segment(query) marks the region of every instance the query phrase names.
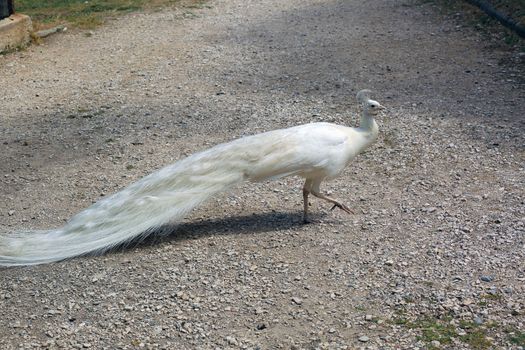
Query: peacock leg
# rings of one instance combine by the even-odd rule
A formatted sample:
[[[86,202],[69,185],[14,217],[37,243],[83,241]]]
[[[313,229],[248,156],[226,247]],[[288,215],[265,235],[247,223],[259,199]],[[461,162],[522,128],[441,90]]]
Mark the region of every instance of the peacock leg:
[[[327,201],[333,204],[334,206],[330,209],[332,210],[337,207],[350,214],[354,214],[354,213],[349,207],[335,199],[329,197],[325,195],[320,192],[320,185],[321,181],[316,181],[311,188],[311,193],[316,197]]]
[[[308,223],[310,222],[308,218],[308,210],[309,204],[308,197],[311,190],[312,184],[312,180],[307,179],[303,187],[303,198],[304,206],[303,217],[303,221],[304,223]]]

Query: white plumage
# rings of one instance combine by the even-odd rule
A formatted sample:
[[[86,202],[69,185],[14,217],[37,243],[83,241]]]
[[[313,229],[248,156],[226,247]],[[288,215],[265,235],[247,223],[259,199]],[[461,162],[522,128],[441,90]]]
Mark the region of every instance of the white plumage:
[[[347,212],[352,212],[348,207],[337,200],[323,195],[320,191],[321,181],[338,176],[352,159],[370,145],[377,137],[378,129],[373,117],[383,107],[377,102],[369,99],[369,90],[361,90],[356,97],[363,107],[359,128],[353,128],[327,123],[314,123],[253,135],[222,144],[180,160],[142,179],[113,195],[101,200],[71,218],[63,227],[46,231],[32,231],[0,234],[0,266],[32,265],[53,262],[88,253],[104,251],[137,237],[145,236],[167,223],[178,223],[191,210],[217,193],[224,191],[243,181],[259,181],[297,175],[306,179],[303,189],[304,205],[304,221],[308,220],[308,197],[310,193],[331,203]]]

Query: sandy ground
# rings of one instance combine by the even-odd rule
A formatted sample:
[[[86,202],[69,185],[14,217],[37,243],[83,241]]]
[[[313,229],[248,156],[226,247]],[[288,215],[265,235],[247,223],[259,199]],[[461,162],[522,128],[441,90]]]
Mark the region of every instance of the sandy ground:
[[[311,200],[316,224],[301,225],[301,179],[288,178],[268,183],[242,185],[233,192],[216,197],[197,210],[168,238],[151,237],[146,242],[100,256],[84,257],[49,265],[0,270],[0,341],[3,349],[29,348],[306,349],[524,348],[525,344],[525,170],[525,107],[523,55],[508,50],[466,27],[456,16],[443,17],[435,8],[410,1],[277,0],[215,0],[202,7],[128,15],[92,32],[75,31],[49,38],[44,44],[0,58],[1,103],[0,112],[0,230],[56,227],[83,208],[143,176],[186,155],[241,136],[317,120],[354,125],[359,111],[354,96],[362,88],[373,89],[375,98],[390,109],[379,121],[381,134],[377,143],[355,161],[340,178],[324,185],[324,190],[342,199],[357,212],[353,215],[331,210],[327,203]]]

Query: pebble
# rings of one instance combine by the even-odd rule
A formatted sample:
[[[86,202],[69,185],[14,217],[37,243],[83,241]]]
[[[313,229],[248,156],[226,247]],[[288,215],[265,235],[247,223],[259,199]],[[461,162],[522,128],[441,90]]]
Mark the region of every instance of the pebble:
[[[481,281],[486,282],[492,282],[494,280],[494,276],[490,275],[482,275],[480,278]]]
[[[260,323],[256,325],[256,329],[259,330],[263,330],[267,328],[266,324],[264,323]]]
[[[461,305],[464,306],[468,306],[474,303],[474,300],[473,300],[469,298],[466,298],[462,300]]]
[[[302,299],[298,297],[292,297],[291,299],[295,304],[300,305],[303,303],[303,299]]]
[[[230,346],[231,345],[235,346],[239,345],[239,344],[235,337],[229,336],[228,337],[227,335],[226,340]]]
[[[368,336],[364,335],[362,336],[361,336],[357,339],[361,342],[367,342],[371,339]]]

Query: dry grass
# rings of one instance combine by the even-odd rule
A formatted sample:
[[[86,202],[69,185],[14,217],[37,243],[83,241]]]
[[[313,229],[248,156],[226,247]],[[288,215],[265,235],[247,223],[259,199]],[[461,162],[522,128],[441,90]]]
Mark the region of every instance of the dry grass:
[[[152,10],[175,6],[202,6],[203,0],[192,0],[188,1],[182,0],[96,0],[18,0],[16,9],[17,11],[28,15],[32,18],[36,30],[52,27],[61,24],[66,24],[71,27],[84,28],[93,28],[104,23],[107,18],[110,17],[140,10]]]

